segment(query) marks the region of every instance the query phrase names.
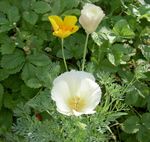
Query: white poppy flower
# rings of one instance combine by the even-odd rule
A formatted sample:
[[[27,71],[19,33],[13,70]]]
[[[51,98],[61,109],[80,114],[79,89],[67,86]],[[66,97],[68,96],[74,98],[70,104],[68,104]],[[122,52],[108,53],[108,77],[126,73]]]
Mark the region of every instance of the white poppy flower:
[[[81,16],[79,17],[79,21],[83,28],[85,29],[86,33],[90,34],[91,33],[95,31],[101,21],[105,15],[103,12],[103,10],[99,7],[93,4],[88,3],[86,4],[85,5],[81,11]]]
[[[55,79],[53,83],[53,87],[51,92],[52,98],[56,103],[57,109],[57,111],[65,115],[69,115],[67,116],[73,115],[78,116],[84,114],[90,114],[95,113],[94,108],[99,104],[101,96],[101,90],[99,86],[95,81],[95,79],[93,75],[89,73],[83,71],[79,71],[71,70],[73,71],[63,73]]]

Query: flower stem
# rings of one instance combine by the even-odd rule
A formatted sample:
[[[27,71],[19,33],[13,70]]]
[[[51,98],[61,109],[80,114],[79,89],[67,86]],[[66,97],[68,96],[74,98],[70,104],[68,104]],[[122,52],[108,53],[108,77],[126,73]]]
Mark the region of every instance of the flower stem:
[[[82,69],[82,71],[84,71],[85,61],[86,54],[88,41],[89,35],[88,33],[86,36],[86,37],[84,49],[83,56]]]
[[[65,57],[64,53],[64,49],[63,44],[64,46],[64,41],[62,37],[61,41],[62,53],[64,64],[67,72],[68,70]]]

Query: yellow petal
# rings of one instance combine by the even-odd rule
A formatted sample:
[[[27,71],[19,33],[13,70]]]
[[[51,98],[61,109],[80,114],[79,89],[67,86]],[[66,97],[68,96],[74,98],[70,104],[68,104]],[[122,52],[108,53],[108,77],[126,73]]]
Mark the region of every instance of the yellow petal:
[[[54,30],[54,31],[58,30],[58,29],[63,23],[62,19],[58,16],[49,16],[48,18],[50,21]]]
[[[58,36],[56,37],[64,38],[68,37],[71,33],[70,31],[65,31],[65,32],[61,30],[53,32],[53,35]]]
[[[65,16],[64,21],[64,25],[70,26],[74,26],[76,24],[77,20],[76,16]]]
[[[74,26],[71,31],[72,33],[76,33],[74,32],[78,31],[79,27],[78,26]]]

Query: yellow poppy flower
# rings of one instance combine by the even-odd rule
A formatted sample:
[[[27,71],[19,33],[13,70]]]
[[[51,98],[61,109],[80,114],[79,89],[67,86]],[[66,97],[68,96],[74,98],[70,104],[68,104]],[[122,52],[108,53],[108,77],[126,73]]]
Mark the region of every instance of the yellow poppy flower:
[[[61,38],[65,38],[76,32],[79,28],[79,27],[75,25],[77,21],[77,18],[74,16],[65,16],[64,21],[58,16],[49,16],[48,18],[50,21],[52,25],[54,31],[53,34],[54,35]]]

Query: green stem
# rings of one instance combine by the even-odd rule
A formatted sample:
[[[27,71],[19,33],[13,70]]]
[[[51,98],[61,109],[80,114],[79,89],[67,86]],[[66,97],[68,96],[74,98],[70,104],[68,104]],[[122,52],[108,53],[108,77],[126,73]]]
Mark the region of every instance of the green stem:
[[[67,72],[68,70],[65,57],[64,52],[64,46],[63,48],[64,41],[62,37],[61,41],[62,53],[64,64]]]
[[[88,41],[89,35],[88,33],[86,36],[86,37],[84,49],[83,58],[82,67],[82,71],[84,71],[85,61],[86,54]]]

